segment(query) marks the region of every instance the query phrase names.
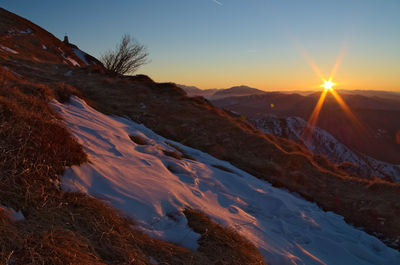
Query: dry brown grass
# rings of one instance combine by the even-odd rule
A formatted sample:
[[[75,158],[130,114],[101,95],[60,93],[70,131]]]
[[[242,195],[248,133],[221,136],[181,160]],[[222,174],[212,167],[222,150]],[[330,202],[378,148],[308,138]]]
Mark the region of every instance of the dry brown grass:
[[[80,240],[80,236],[68,230],[55,230],[53,229],[45,232],[37,232],[25,235],[23,244],[20,247],[11,257],[13,261],[12,264],[47,264],[62,265],[66,264],[70,265],[75,264],[86,264],[90,265],[95,264],[103,264],[90,250],[84,239]]]
[[[0,242],[2,251],[1,258],[5,263],[10,257],[18,264],[101,264],[100,260],[115,264],[148,264],[148,259],[135,244],[131,222],[120,217],[114,210],[97,200],[83,195],[62,192],[56,184],[65,167],[86,162],[86,156],[81,147],[72,137],[49,106],[48,101],[53,97],[66,100],[75,90],[67,85],[56,83],[50,86],[11,79],[4,75],[3,86],[0,90],[0,172],[0,203],[23,211],[26,220],[20,223],[17,229],[3,218],[0,232],[6,233],[5,238]],[[21,240],[19,245],[13,245],[4,240],[13,236]]]
[[[184,158],[182,159],[187,159],[191,160],[196,161],[196,159],[189,155],[183,150],[176,145],[173,144],[169,142],[165,142],[165,143],[173,148],[178,152],[179,152],[180,157]]]
[[[64,230],[71,231],[76,234],[85,239],[87,245],[87,249],[94,253],[105,263],[120,264],[146,264],[147,259],[138,246],[136,238],[139,234],[132,229],[134,223],[128,218],[121,217],[121,214],[106,204],[97,199],[78,193],[61,193],[56,200],[51,200],[48,204],[43,207],[36,209],[29,214],[28,226],[34,231],[46,231],[49,227],[53,227],[59,230]]]
[[[22,210],[27,218],[38,207],[56,201],[56,197],[60,192],[56,184],[59,175],[63,173],[65,167],[75,164],[79,164],[86,161],[86,156],[81,147],[71,136],[53,111],[49,108],[48,101],[56,93],[65,94],[65,86],[57,84],[52,88],[42,84],[37,84],[16,78],[2,68],[0,75],[3,81],[0,93],[0,203],[7,206]],[[76,260],[88,261],[92,258],[81,251],[81,245],[79,240],[67,231],[63,232],[46,231],[40,232],[31,229],[25,222],[21,222],[16,225],[1,217],[1,227],[2,239],[0,243],[2,250],[1,261],[6,263],[12,260],[14,264],[77,264]],[[56,89],[60,87],[60,92]]]
[[[15,82],[5,83],[0,90],[0,190],[0,201],[17,209],[22,209],[42,198],[44,193],[53,193],[56,189],[55,185],[48,180],[56,181],[58,176],[63,173],[65,167],[75,164],[79,164],[86,161],[86,156],[81,147],[73,138],[50,108],[48,102],[52,94],[52,90],[44,85],[29,84],[26,80],[17,85]]]
[[[230,265],[253,264],[266,264],[264,259],[253,244],[246,240],[235,231],[231,229],[223,227],[210,220],[210,218],[203,213],[189,209],[185,209],[184,214],[188,220],[188,224],[193,230],[201,235],[201,237],[198,242],[200,246],[198,251],[205,254],[212,264]]]
[[[182,158],[180,154],[175,151],[166,150],[162,150],[163,154],[170,157],[174,158],[178,160],[182,160]]]
[[[0,264],[8,264],[15,251],[23,242],[16,227],[9,219],[0,207]]]

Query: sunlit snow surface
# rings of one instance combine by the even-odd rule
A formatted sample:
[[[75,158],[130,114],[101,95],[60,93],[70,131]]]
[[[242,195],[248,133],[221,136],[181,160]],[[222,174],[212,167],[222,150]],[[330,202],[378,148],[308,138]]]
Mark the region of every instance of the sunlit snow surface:
[[[61,113],[73,134],[83,146],[89,157],[89,163],[67,169],[63,177],[63,188],[67,190],[77,190],[105,199],[115,207],[138,220],[140,228],[153,236],[183,245],[190,248],[196,248],[199,235],[189,229],[185,218],[181,212],[184,207],[190,207],[204,212],[222,225],[232,227],[258,247],[268,264],[350,264],[400,264],[400,254],[377,239],[345,223],[341,216],[323,211],[314,204],[284,190],[279,189],[207,154],[161,137],[142,125],[123,118],[106,116],[89,107],[83,100],[73,97],[68,105],[52,102],[52,106]],[[174,150],[166,142],[173,143],[198,161],[178,160],[163,154],[162,150]],[[138,145],[130,140],[129,135],[139,135],[147,141],[149,145]],[[217,168],[211,165],[220,165],[230,169],[234,174]]]
[[[8,47],[1,45],[0,44],[0,48],[5,51],[10,53],[17,54],[18,54],[18,52]]]

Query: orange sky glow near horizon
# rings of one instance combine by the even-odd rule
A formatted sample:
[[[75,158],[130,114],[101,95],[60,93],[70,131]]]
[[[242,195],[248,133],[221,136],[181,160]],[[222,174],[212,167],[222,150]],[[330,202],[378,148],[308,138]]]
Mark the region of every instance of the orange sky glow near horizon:
[[[106,51],[114,47],[123,34],[129,34],[147,47],[150,62],[133,74],[145,74],[159,82],[171,82],[203,89],[216,88],[220,89],[244,85],[267,91],[321,91],[321,75],[329,77],[334,72],[335,90],[379,90],[400,92],[400,33],[400,0],[346,0],[324,1],[315,0],[303,1],[294,0],[278,1],[254,0],[250,1],[236,0],[215,1],[197,0],[173,1],[127,1],[115,1],[112,5],[106,0],[86,1],[72,4],[68,1],[36,1],[20,0],[16,1],[3,1],[3,7],[32,21],[61,39],[67,31],[71,41],[84,51],[98,58]],[[318,66],[319,75],[310,67],[311,63]]]
[[[140,72],[149,75],[157,81],[169,81],[184,85],[195,86],[201,89],[222,88],[227,88],[240,85],[245,85],[267,91],[320,91],[321,80],[321,76],[326,76],[322,73],[330,73],[330,76],[334,76],[336,90],[376,90],[400,92],[400,68],[393,65],[382,67],[382,65],[376,66],[369,66],[362,61],[348,61],[345,55],[352,56],[342,49],[334,64],[333,70],[329,71],[327,66],[323,67],[324,71],[318,69],[318,74],[315,76],[316,67],[316,63],[310,59],[309,55],[300,54],[300,61],[297,57],[291,62],[286,65],[278,65],[274,68],[269,65],[264,65],[261,63],[257,63],[252,67],[244,67],[233,65],[227,68],[225,63],[219,67],[217,61],[214,66],[208,65],[197,65],[180,68],[178,72],[174,68],[168,69],[158,69],[155,67],[145,66]],[[222,66],[226,68],[221,72]]]
[[[357,47],[352,47],[348,41],[343,41],[335,59],[333,54],[327,54],[319,58],[323,67],[319,67],[310,54],[299,41],[291,39],[293,49],[290,60],[283,60],[281,64],[271,66],[271,65],[255,59],[253,67],[249,67],[249,63],[238,64],[226,62],[220,64],[217,57],[214,64],[212,60],[203,64],[189,65],[185,67],[180,67],[178,76],[172,82],[185,85],[195,86],[201,89],[226,88],[241,85],[245,85],[267,91],[320,91],[321,80],[331,80],[335,79],[335,90],[374,90],[400,92],[400,67],[396,66],[392,60],[386,60],[387,66],[381,63],[374,63],[374,56],[361,58],[359,54],[353,56],[352,51],[357,51]],[[156,69],[149,67],[150,71],[156,79],[164,81],[169,79],[177,74],[174,67],[170,69]],[[332,65],[329,71],[329,64]],[[330,73],[329,75],[323,73]]]

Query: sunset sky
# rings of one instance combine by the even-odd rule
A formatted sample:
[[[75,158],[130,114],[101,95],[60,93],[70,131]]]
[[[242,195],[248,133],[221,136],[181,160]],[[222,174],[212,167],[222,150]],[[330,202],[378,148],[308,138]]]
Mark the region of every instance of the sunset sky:
[[[0,1],[1,6],[26,18],[43,27],[61,39],[66,31],[71,41],[83,50],[97,57],[106,50],[114,47],[124,33],[128,33],[147,46],[152,62],[138,71],[150,76],[157,81],[168,81],[205,88],[223,88],[243,84],[265,90],[303,90],[318,89],[322,81],[309,65],[311,58],[324,76],[328,77],[339,53],[344,55],[334,80],[337,84],[337,88],[349,89],[400,90],[400,1],[396,0],[347,0],[339,1],[311,0],[268,0],[134,0],[116,1],[96,0],[69,1],[51,0],[41,1],[23,0]]]

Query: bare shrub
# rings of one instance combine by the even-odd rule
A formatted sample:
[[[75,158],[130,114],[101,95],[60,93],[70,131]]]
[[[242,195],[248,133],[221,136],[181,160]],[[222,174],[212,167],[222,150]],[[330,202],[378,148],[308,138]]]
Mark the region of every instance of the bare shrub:
[[[120,42],[116,47],[115,50],[110,50],[103,54],[100,59],[106,69],[112,72],[123,75],[137,71],[140,67],[148,62],[148,54],[145,46],[141,44],[136,40],[129,35],[125,34],[122,38]]]

